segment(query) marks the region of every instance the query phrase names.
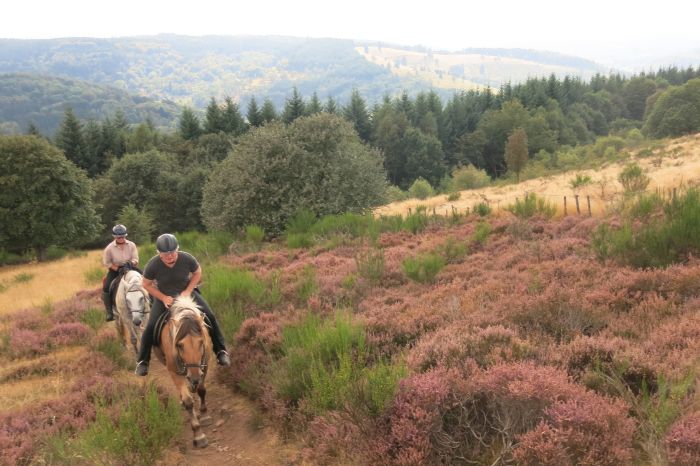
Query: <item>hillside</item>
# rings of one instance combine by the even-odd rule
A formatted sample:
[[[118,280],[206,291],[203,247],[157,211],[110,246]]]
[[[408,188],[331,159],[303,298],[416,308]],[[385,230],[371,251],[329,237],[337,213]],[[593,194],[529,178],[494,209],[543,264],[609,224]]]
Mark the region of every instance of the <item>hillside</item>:
[[[586,80],[596,73],[604,71],[602,67],[590,61],[551,53],[512,49],[467,49],[460,52],[447,52],[376,45],[365,45],[355,49],[369,61],[384,66],[397,76],[413,77],[427,81],[436,88],[468,90],[490,86],[497,89],[506,82],[518,83],[532,77],[555,75],[563,79],[566,75],[579,76]]]
[[[124,90],[102,84],[95,84],[80,80],[29,74],[0,74],[0,133],[21,133],[26,131],[29,123],[33,122],[42,134],[52,137],[64,116],[65,109],[70,106],[78,118],[84,121],[91,119],[100,120],[114,115],[115,111],[122,110],[130,123],[140,123],[149,118],[156,127],[167,128],[173,127],[179,117],[180,107],[171,101],[159,100],[130,93]]]
[[[105,39],[71,38],[44,40],[16,40],[0,39],[0,73],[30,73],[75,78],[91,82],[111,85],[139,95],[151,96],[203,108],[211,96],[221,99],[229,95],[244,107],[252,95],[261,100],[267,96],[280,109],[294,86],[306,97],[315,91],[322,101],[330,96],[345,103],[355,87],[368,101],[379,101],[385,94],[396,95],[404,90],[411,92],[433,88],[451,91],[475,84],[496,87],[506,80],[517,82],[529,76],[569,73],[589,75],[597,69],[593,62],[541,52],[487,49],[456,54],[436,54],[413,47],[364,45],[350,40],[301,38],[277,36],[211,36],[195,37],[170,35]]]
[[[625,163],[618,162],[608,164],[595,168],[563,173],[543,178],[536,178],[508,185],[461,191],[458,200],[447,201],[447,195],[435,196],[424,200],[414,199],[388,204],[375,210],[376,215],[408,214],[419,206],[425,206],[430,213],[434,208],[437,214],[456,212],[463,213],[482,202],[487,202],[494,210],[499,211],[521,199],[528,193],[534,193],[556,206],[559,215],[564,215],[564,197],[567,197],[567,211],[569,215],[575,213],[575,195],[579,194],[580,210],[586,214],[588,209],[587,203],[590,198],[592,214],[602,215],[619,200],[623,190],[617,178]],[[645,171],[651,180],[647,190],[652,191],[660,190],[666,192],[675,188],[700,185],[700,133],[689,136],[668,140],[652,151],[634,159]],[[591,184],[575,190],[569,184],[578,174],[591,177]],[[632,155],[638,155],[639,151],[633,151]]]

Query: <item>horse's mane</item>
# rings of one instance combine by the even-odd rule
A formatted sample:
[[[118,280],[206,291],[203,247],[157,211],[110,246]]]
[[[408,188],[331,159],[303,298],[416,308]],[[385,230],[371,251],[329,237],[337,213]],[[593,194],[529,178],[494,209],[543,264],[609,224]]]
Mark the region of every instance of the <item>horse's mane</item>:
[[[173,342],[178,342],[187,335],[191,333],[198,335],[203,335],[205,324],[199,307],[195,301],[190,297],[177,297],[170,307],[171,317],[174,322],[178,324],[178,331]]]

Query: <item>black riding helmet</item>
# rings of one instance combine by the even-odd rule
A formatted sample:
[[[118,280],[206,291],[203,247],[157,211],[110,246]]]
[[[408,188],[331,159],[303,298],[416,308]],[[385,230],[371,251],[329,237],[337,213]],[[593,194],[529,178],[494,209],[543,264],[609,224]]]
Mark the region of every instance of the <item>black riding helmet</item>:
[[[115,236],[127,236],[127,228],[122,224],[118,224],[113,227],[112,231],[112,235]]]
[[[165,253],[174,251],[178,250],[179,246],[178,242],[175,236],[171,234],[167,233],[159,236],[156,241],[156,248],[159,253]]]

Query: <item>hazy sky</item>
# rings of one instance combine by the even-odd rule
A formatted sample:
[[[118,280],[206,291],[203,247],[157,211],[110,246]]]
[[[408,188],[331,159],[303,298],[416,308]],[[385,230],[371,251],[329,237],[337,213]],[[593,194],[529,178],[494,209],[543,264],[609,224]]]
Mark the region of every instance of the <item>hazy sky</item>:
[[[192,35],[236,35],[243,34],[341,38],[375,40],[453,50],[469,47],[533,48],[568,53],[599,60],[614,56],[679,53],[685,50],[700,50],[700,0],[592,0],[572,2],[564,0],[503,0],[470,2],[463,0],[427,0],[422,2],[369,0],[336,1],[330,0],[190,0],[186,1],[142,0],[53,0],[49,1],[11,0],[2,7],[0,19],[0,38],[105,37],[174,33]]]

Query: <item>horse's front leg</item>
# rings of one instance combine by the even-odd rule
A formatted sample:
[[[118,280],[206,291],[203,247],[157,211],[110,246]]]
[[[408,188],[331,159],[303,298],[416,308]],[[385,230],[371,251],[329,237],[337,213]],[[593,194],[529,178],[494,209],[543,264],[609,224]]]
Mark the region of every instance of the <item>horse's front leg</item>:
[[[197,393],[200,399],[200,411],[199,421],[201,426],[207,426],[212,423],[212,419],[208,412],[206,404],[206,388],[203,379],[197,388]]]
[[[193,432],[193,445],[197,448],[203,448],[208,445],[208,441],[203,431],[202,431],[199,419],[195,410],[193,393],[189,390],[189,385],[183,377],[178,377],[179,381],[176,381],[176,386],[178,387],[182,404],[185,409],[189,414],[191,427]]]

